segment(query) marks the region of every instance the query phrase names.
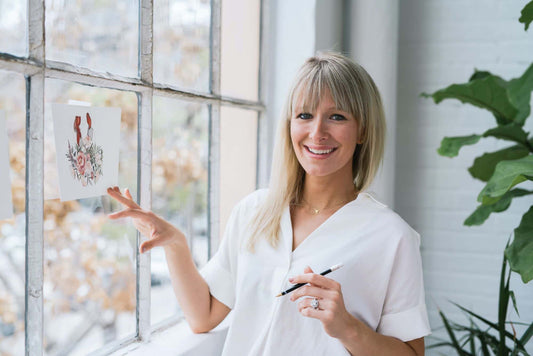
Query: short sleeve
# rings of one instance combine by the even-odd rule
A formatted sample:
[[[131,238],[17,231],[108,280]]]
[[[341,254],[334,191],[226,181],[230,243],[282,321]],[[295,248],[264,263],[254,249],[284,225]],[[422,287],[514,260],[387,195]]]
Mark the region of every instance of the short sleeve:
[[[404,232],[399,241],[396,251],[389,281],[382,314],[377,330],[380,334],[395,337],[405,342],[429,335],[431,331],[426,311],[421,258],[419,248],[421,236],[409,227]]]
[[[233,210],[227,223],[222,241],[217,252],[201,270],[200,273],[208,284],[211,295],[230,308],[233,309],[235,301],[236,272],[237,254],[239,233],[238,228],[238,205]]]

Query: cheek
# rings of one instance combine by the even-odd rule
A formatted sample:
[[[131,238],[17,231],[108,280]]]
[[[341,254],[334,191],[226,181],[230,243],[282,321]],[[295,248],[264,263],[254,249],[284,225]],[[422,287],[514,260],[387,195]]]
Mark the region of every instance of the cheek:
[[[298,128],[298,125],[293,125],[291,122],[290,129],[290,137],[293,147],[296,149],[301,138],[301,129]]]

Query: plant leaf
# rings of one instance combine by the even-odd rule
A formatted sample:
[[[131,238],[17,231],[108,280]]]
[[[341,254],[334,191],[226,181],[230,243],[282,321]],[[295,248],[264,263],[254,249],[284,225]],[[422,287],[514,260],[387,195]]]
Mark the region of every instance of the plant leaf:
[[[440,148],[436,151],[442,156],[453,157],[457,156],[461,147],[465,145],[471,145],[475,144],[480,140],[481,136],[477,135],[469,135],[471,136],[451,137],[445,137],[442,139]]]
[[[499,343],[499,349],[502,350],[505,346],[506,323],[509,300],[510,295],[509,290],[510,271],[507,273],[507,266],[508,260],[504,252],[503,257],[500,279],[499,295],[498,306],[498,321]],[[506,249],[509,245],[509,241],[506,242]],[[513,333],[513,340],[515,339]]]
[[[530,153],[526,148],[516,145],[497,151],[483,154],[482,156],[476,158],[472,166],[468,170],[473,177],[485,182],[487,182],[493,174],[497,163],[504,160],[515,160],[526,156]]]
[[[480,79],[483,79],[493,74],[488,71],[482,71],[475,69],[474,73],[473,73],[469,79],[469,82]]]
[[[530,23],[533,21],[533,1],[530,1],[521,11],[521,16],[518,21],[525,24],[525,31],[527,31]]]
[[[483,135],[483,137],[487,137],[491,136],[500,139],[512,141],[524,146],[527,147],[527,140],[528,134],[522,128],[522,127],[513,123],[513,124],[504,125],[491,129],[487,130]]]
[[[523,345],[527,344],[530,339],[533,335],[533,323],[531,323],[531,324],[526,330],[520,339],[519,342]]]
[[[472,335],[468,340],[470,345],[470,352],[473,356],[474,355],[476,354],[476,350],[475,339]],[[474,329],[474,328],[477,329],[477,326],[471,318],[470,320],[471,328]]]
[[[514,291],[509,291],[509,294],[511,298],[513,305],[513,307],[518,316],[520,317],[515,296]]]
[[[513,198],[518,197],[525,196],[523,195],[533,194],[533,191],[524,190],[524,189],[517,188],[509,191],[502,196],[502,198],[495,203],[491,205],[479,205],[473,213],[464,221],[464,225],[468,226],[481,225],[486,221],[492,212],[502,212],[508,209],[511,203]]]
[[[465,308],[460,305],[456,303],[452,303],[455,305],[460,309],[486,324],[495,330],[498,331],[499,329],[498,325]],[[515,338],[513,334],[505,330],[505,336],[511,339],[512,340],[516,339]],[[524,348],[523,343],[519,342],[518,343],[518,347],[523,350]]]
[[[520,274],[523,282],[527,283],[533,279],[533,206],[531,206],[529,210],[524,214],[518,227],[514,231],[514,238],[512,243],[506,248],[505,252],[512,270]]]
[[[533,62],[526,70],[521,77],[510,80],[507,89],[507,94],[510,102],[518,111],[518,113],[514,120],[517,125],[523,126],[530,113],[530,101],[531,93],[533,90]]]
[[[453,346],[458,353],[458,354],[462,356],[465,355],[470,355],[470,354],[462,349],[458,342],[455,334],[448,320],[445,316],[443,312],[439,310],[440,315],[447,332],[452,342]]]
[[[533,155],[529,155],[520,159],[509,161],[502,161],[497,164],[492,176],[479,194],[478,201],[485,205],[489,205],[494,203],[498,200],[509,190],[514,186],[526,180],[533,180]]]
[[[468,103],[483,109],[488,110],[493,113],[499,124],[507,124],[512,122],[518,113],[518,111],[509,100],[507,94],[507,87],[508,83],[500,77],[493,75],[488,75],[482,72],[484,74],[477,75],[482,79],[476,79],[464,84],[453,84],[443,89],[437,91],[432,94],[421,94],[425,97],[432,97],[437,104],[446,99],[457,99],[464,103]]]

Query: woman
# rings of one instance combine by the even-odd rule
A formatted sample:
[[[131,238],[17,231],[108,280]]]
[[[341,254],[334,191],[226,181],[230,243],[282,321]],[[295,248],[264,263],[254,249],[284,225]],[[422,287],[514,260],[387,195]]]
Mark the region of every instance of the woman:
[[[156,246],[164,246],[175,293],[193,332],[207,332],[220,323],[232,309],[233,317],[224,348],[223,355],[424,355],[424,338],[430,331],[425,308],[418,234],[396,214],[364,191],[372,181],[382,159],[384,147],[385,124],[380,95],[373,81],[363,68],[342,55],[329,53],[308,59],[300,70],[286,103],[285,118],[281,121],[274,157],[270,189],[255,191],[240,202],[232,212],[219,250],[201,272],[196,271],[184,234],[151,212],[143,210],[135,203],[127,189],[123,196],[116,187],[108,193],[125,206],[125,210],[112,214],[111,218],[132,217],[137,228],[150,239],[139,246],[143,253]],[[292,283],[308,283],[288,295],[276,298],[276,294],[290,287]],[[326,276],[316,274],[338,263],[343,263],[344,267]]]

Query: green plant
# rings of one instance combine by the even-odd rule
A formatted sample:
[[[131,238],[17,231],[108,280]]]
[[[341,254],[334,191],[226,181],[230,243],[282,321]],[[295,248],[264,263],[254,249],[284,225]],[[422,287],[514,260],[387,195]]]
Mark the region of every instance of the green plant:
[[[421,94],[425,97],[431,97],[437,104],[446,99],[454,99],[490,111],[493,115],[497,125],[481,134],[457,137],[445,137],[442,141],[438,153],[443,156],[453,157],[457,156],[461,147],[478,143],[481,138],[491,137],[515,143],[513,145],[497,151],[484,154],[474,160],[473,164],[468,170],[473,177],[487,183],[480,193],[477,200],[480,204],[474,212],[463,223],[469,226],[483,224],[490,214],[504,211],[510,206],[512,199],[532,194],[532,191],[513,187],[527,180],[533,181],[533,138],[522,128],[531,112],[530,100],[533,89],[533,62],[521,76],[508,81],[487,71],[475,71],[467,83],[451,85],[432,94]],[[523,216],[519,225],[514,231],[514,240],[505,250],[511,269],[520,274],[525,284],[533,279],[533,205]],[[520,22],[525,23],[526,29],[533,19],[533,0],[522,11]]]
[[[518,337],[515,330],[514,325],[528,325],[521,323],[507,321],[508,307],[511,300],[518,315],[514,293],[509,289],[511,271],[507,269],[508,261],[504,254],[501,272],[499,292],[498,311],[498,322],[493,322],[457,304],[453,303],[466,314],[469,322],[468,326],[463,325],[450,321],[440,309],[439,314],[449,337],[449,341],[441,340],[443,341],[428,346],[428,348],[434,348],[446,346],[452,347],[460,356],[481,355],[486,356],[495,355],[502,356],[529,355],[525,349],[525,346],[529,341],[533,335],[533,323],[529,324],[522,336]],[[507,339],[512,345],[511,347],[506,344]],[[507,330],[509,325],[512,331]]]
[[[533,194],[533,191],[513,187],[525,181],[533,181],[533,139],[523,127],[531,112],[530,101],[533,88],[533,62],[521,76],[508,81],[487,71],[475,71],[467,83],[451,85],[432,94],[421,94],[425,97],[431,97],[437,104],[446,99],[454,99],[490,111],[495,119],[497,125],[481,134],[457,137],[444,137],[438,152],[441,156],[456,157],[461,147],[478,143],[482,138],[491,137],[512,142],[512,145],[494,152],[486,153],[476,158],[468,170],[473,177],[486,183],[477,198],[479,205],[473,213],[465,220],[464,224],[470,226],[483,224],[492,213],[498,213],[507,210],[513,199]],[[517,337],[514,326],[519,324],[507,321],[508,308],[510,299],[518,315],[515,297],[509,286],[511,270],[520,274],[523,282],[527,283],[533,279],[533,204],[522,217],[519,226],[515,228],[513,241],[505,247],[500,281],[498,311],[498,322],[493,322],[459,305],[454,304],[466,314],[469,324],[463,325],[449,320],[443,312],[438,310],[450,341],[441,341],[428,347],[432,348],[446,346],[451,347],[460,355],[494,355],[503,356],[528,355],[525,346],[533,335],[533,323],[529,324],[521,337]],[[523,8],[519,22],[524,24],[526,32],[533,19],[533,0]],[[505,341],[510,341],[511,347]]]

